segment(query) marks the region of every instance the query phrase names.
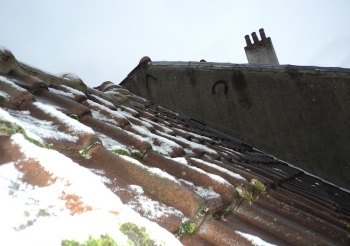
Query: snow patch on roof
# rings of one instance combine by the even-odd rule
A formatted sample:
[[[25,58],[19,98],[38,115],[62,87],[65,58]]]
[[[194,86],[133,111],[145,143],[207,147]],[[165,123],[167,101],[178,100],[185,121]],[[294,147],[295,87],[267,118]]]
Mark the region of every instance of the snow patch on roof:
[[[117,118],[125,118],[125,116],[121,114],[121,113],[110,109],[100,104],[94,102],[90,100],[88,100],[88,103],[95,107],[96,107],[102,111],[104,111],[108,113],[108,114]]]
[[[191,182],[186,180],[180,179],[179,180],[180,182],[185,184],[185,185],[190,187],[191,189],[199,195],[207,200],[218,198],[220,198],[220,195],[213,190],[213,187],[208,187],[208,189],[201,186],[196,186]]]
[[[162,217],[167,217],[174,216],[179,217],[183,219],[185,218],[184,214],[180,211],[172,207],[167,206],[151,199],[144,195],[144,191],[143,191],[142,187],[135,185],[129,185],[129,188],[138,194],[133,198],[137,201],[131,201],[125,204],[126,205],[130,206],[133,210],[141,214],[146,218],[151,220],[154,221],[161,218]]]
[[[22,134],[16,134],[11,137],[13,144],[18,145],[25,156],[25,159],[0,165],[0,229],[2,233],[1,242],[5,245],[60,245],[62,239],[73,239],[80,242],[86,241],[90,235],[97,237],[108,234],[119,244],[126,244],[127,238],[118,229],[123,223],[130,222],[145,228],[151,239],[171,245],[180,245],[179,241],[175,239],[173,235],[164,229],[142,217],[121,203],[120,199],[101,182],[99,177],[88,170],[75,163],[70,159],[56,151],[37,147],[23,138]],[[23,172],[17,167],[18,163],[25,167],[32,163],[25,160],[34,160],[42,170],[46,172],[53,178],[52,182],[44,186],[38,186],[27,183],[22,180]],[[82,208],[73,216],[74,206]],[[33,171],[29,167],[28,172]]]
[[[189,164],[185,157],[175,157],[177,158],[172,158],[172,160],[176,161],[181,164],[185,165],[189,165]]]
[[[2,97],[8,99],[10,98],[10,95],[3,91],[0,91],[0,97]]]
[[[114,125],[116,125],[116,121],[111,118],[107,117],[99,112],[100,111],[92,110],[91,108],[92,117],[96,119],[100,119],[99,120],[112,123]]]
[[[66,92],[52,88],[49,88],[50,91],[56,94],[66,97],[70,99],[75,100],[75,98],[73,94],[69,92]]]
[[[183,157],[179,157],[175,158],[171,158],[181,164],[186,165],[188,165],[189,166],[188,167],[209,177],[213,180],[214,180],[222,184],[223,184],[227,185],[232,186],[231,184],[226,181],[226,180],[221,177],[217,175],[206,172],[199,168],[192,166],[189,165],[188,164],[187,160]],[[198,160],[197,158],[196,160]]]
[[[153,167],[151,168],[146,166],[142,164],[138,161],[130,157],[122,155],[120,155],[120,157],[139,166],[158,176],[162,178],[168,179],[174,182],[179,183],[174,177],[163,171],[158,168]]]
[[[200,159],[196,158],[190,158],[197,161],[203,164],[204,165],[208,166],[215,169],[227,174],[236,179],[240,179],[245,180],[241,175],[235,173],[221,167],[208,162],[206,162]]]
[[[140,114],[135,110],[133,109],[128,107],[127,110],[129,111],[124,111],[121,109],[122,110],[121,113],[123,113],[125,115],[129,116],[134,117],[131,112],[133,112],[135,114]]]
[[[51,116],[56,118],[60,121],[68,126],[71,131],[77,134],[94,134],[94,132],[91,128],[86,126],[82,124],[78,121],[71,118],[61,112],[57,111],[54,107],[47,105],[45,105],[39,102],[34,102],[33,104],[38,108]]]
[[[245,238],[253,244],[253,245],[258,246],[276,246],[275,244],[271,244],[267,242],[256,236],[250,235],[252,234],[245,233],[238,231],[234,231],[239,235],[240,235]]]
[[[97,100],[101,100],[99,101],[103,102],[103,104],[109,105],[113,107],[114,107],[116,106],[112,103],[106,100],[101,97],[91,94],[88,96],[90,96],[97,99]]]
[[[133,129],[135,129],[139,134],[144,136],[144,141],[151,143],[152,147],[152,149],[161,153],[162,154],[167,154],[172,153],[174,147],[175,148],[182,148],[181,146],[170,140],[152,133],[146,128],[142,127],[132,124]],[[156,142],[159,144],[154,144]]]
[[[81,80],[81,78],[77,75],[73,73],[64,73],[56,75],[66,80]]]
[[[36,134],[31,131],[31,128],[35,128],[35,126],[33,126],[30,124],[26,124],[26,122],[21,120],[22,118],[17,115],[14,115],[14,116],[19,118],[20,119],[13,118],[9,113],[4,110],[0,108],[0,118],[15,124],[23,128],[26,132],[27,136],[41,143],[44,143],[43,139]],[[8,110],[11,114],[12,112],[21,115],[25,116],[23,115],[29,114],[29,111],[16,111]]]
[[[33,138],[36,140],[42,143],[44,143],[43,139],[47,138],[59,140],[67,140],[72,142],[76,142],[78,139],[78,137],[67,134],[63,132],[61,132],[57,130],[57,126],[53,125],[52,122],[48,121],[42,120],[37,119],[31,116],[29,111],[20,111],[8,110],[11,115],[17,120],[17,124],[24,128],[26,132],[29,137],[33,137],[30,135],[28,135],[28,132],[34,133],[34,136],[38,136],[38,138]]]
[[[102,141],[102,144],[106,149],[111,150],[119,150],[117,149],[126,150],[130,150],[130,149],[129,147],[120,143],[117,141],[101,133],[97,132],[96,133],[97,137]],[[134,150],[135,149],[131,149],[132,150]]]
[[[209,154],[213,154],[217,155],[219,154],[215,151],[203,145],[199,144],[189,141],[184,138],[180,136],[176,136],[176,137],[160,132],[159,133],[159,134],[167,138],[176,140],[181,142],[187,145],[190,145],[192,149],[199,149]]]
[[[174,132],[170,129],[166,127],[163,127],[165,126],[156,122],[154,122],[146,118],[143,118],[142,116],[142,121],[147,122],[151,124],[153,124],[159,126],[164,132],[169,134],[172,133]]]
[[[16,89],[23,92],[28,93],[28,91],[19,86],[15,84],[16,79],[4,77],[5,76],[0,75],[0,81],[5,83],[9,84]]]
[[[70,91],[72,94],[80,94],[78,95],[86,96],[84,93],[71,87],[64,85],[60,85]]]

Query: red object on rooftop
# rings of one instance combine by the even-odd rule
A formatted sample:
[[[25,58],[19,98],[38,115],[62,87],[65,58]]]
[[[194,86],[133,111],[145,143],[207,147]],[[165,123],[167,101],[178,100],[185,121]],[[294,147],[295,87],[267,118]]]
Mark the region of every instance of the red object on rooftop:
[[[146,62],[151,61],[150,57],[146,56],[144,56],[144,58],[143,56],[139,62],[139,64]]]

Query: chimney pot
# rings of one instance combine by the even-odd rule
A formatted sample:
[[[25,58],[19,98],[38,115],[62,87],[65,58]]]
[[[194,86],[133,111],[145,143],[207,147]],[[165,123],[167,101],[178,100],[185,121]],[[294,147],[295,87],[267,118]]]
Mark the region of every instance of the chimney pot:
[[[254,32],[251,34],[253,39],[254,43],[258,43],[259,41],[258,36],[257,38],[256,32]]]
[[[249,35],[246,35],[245,38],[247,46],[252,44],[250,39]]]
[[[262,40],[266,39],[266,36],[263,28],[259,29],[259,31],[261,39]]]

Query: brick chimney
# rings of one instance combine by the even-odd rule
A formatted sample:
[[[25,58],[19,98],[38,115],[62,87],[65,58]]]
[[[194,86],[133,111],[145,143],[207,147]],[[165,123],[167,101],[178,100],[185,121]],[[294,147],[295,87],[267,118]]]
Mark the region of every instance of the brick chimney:
[[[254,43],[251,42],[249,35],[246,35],[245,38],[247,46],[244,48],[246,53],[246,54],[249,64],[266,64],[279,65],[279,62],[276,54],[270,37],[266,38],[266,36],[263,28],[262,27],[259,31],[259,33],[261,38],[260,42],[259,40],[256,33],[254,31],[251,35]]]

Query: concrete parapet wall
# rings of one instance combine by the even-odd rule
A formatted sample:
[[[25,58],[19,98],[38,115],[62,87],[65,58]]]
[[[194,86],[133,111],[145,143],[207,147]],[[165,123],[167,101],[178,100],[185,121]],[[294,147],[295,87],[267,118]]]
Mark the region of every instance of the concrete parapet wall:
[[[346,188],[350,189],[350,69],[289,66],[261,66],[230,64],[204,63],[186,63],[148,62],[132,71],[121,84],[134,93],[179,113],[184,114],[202,122],[211,127],[254,146],[263,151],[306,170],[329,181]]]

